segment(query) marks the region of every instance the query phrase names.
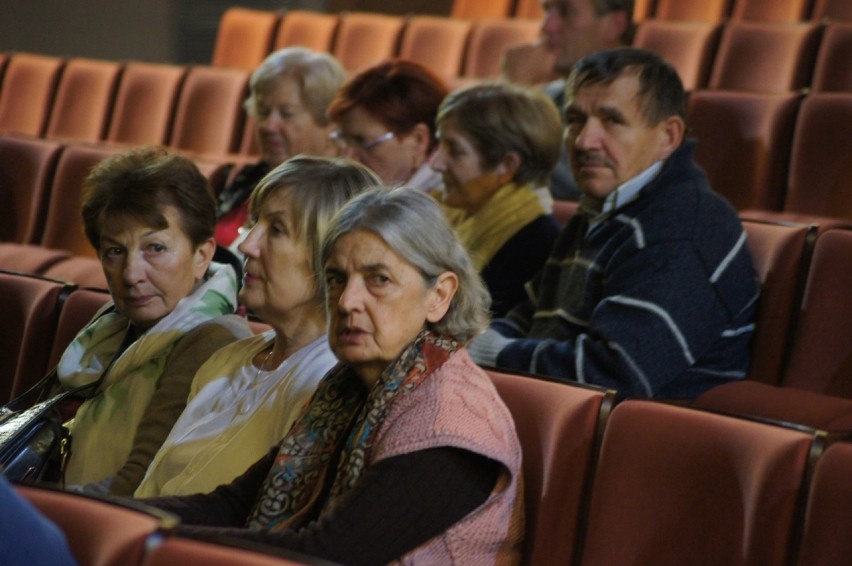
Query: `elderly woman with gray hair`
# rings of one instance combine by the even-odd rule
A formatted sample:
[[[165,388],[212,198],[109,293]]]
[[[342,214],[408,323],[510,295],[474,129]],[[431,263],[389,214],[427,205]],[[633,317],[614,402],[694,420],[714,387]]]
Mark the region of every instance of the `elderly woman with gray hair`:
[[[523,529],[520,448],[511,416],[485,373],[470,360],[464,345],[488,323],[488,293],[435,201],[420,191],[404,189],[375,189],[354,198],[335,216],[323,240],[322,254],[331,348],[341,362],[324,377],[302,416],[278,445],[233,482],[204,495],[146,500],[182,517],[181,534],[202,537],[232,535],[277,545],[346,564],[384,564],[397,559],[407,563],[482,563],[513,564],[519,560]]]

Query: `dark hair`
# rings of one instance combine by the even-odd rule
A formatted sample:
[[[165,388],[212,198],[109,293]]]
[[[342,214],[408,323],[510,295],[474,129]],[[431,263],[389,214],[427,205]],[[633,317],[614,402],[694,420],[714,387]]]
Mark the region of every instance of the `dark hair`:
[[[566,83],[566,99],[571,99],[581,87],[598,84],[608,85],[625,74],[635,73],[639,80],[640,107],[648,124],[656,124],[671,116],[679,116],[685,119],[685,101],[686,97],[683,85],[675,69],[658,55],[646,50],[629,47],[623,47],[595,52],[579,60],[575,65]]]
[[[180,155],[172,154],[161,148],[144,147],[109,156],[94,167],[83,183],[82,214],[87,238],[96,249],[100,248],[101,230],[107,219],[119,215],[129,215],[158,230],[168,228],[168,223],[162,212],[165,206],[174,206],[178,211],[182,230],[196,247],[213,236],[215,221],[215,204],[207,179],[192,161]]]
[[[397,134],[407,134],[418,124],[425,124],[432,134],[429,150],[433,149],[436,143],[435,134],[435,119],[439,105],[449,91],[447,85],[430,70],[424,66],[411,61],[394,59],[369,68],[350,79],[338,92],[329,107],[329,114],[333,121],[340,121],[342,116],[356,106],[361,107],[391,130]]]
[[[633,21],[634,5],[634,0],[592,0],[596,13],[599,17],[610,12],[621,11],[625,12],[627,17],[627,24],[621,38],[621,42],[626,45],[630,45],[632,41],[635,29],[635,25]]]

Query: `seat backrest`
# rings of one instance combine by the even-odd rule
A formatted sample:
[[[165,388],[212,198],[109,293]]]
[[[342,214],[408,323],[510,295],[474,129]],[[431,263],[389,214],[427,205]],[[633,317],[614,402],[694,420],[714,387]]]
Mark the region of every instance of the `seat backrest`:
[[[783,385],[852,399],[852,299],[852,230],[828,229],[817,238],[790,352],[790,358],[782,381]]]
[[[708,81],[721,30],[721,24],[706,22],[683,22],[651,19],[638,24],[633,41],[633,46],[658,53],[677,70],[686,91],[694,91],[705,87]]]
[[[121,502],[114,500],[98,499],[79,494],[40,487],[19,485],[14,489],[57,525],[65,535],[72,553],[80,564],[91,566],[128,566],[141,565],[146,551],[146,542],[155,532],[172,528],[178,522],[175,517],[137,503]]]
[[[58,82],[64,65],[63,58],[25,53],[17,53],[12,55],[4,73],[2,85],[0,89],[0,131],[5,130],[34,135],[42,135],[48,122],[50,111]]]
[[[809,85],[821,34],[821,27],[813,22],[791,23],[771,23],[744,21],[734,21],[725,25],[709,82],[709,88],[757,92],[786,92],[803,89]]]
[[[48,356],[56,325],[64,297],[72,289],[68,285],[36,276],[10,272],[0,272],[0,312],[4,312],[4,322],[0,330],[0,399],[3,404],[22,393],[46,373]]]
[[[489,369],[488,373],[513,416],[523,451],[524,493],[526,508],[525,564],[571,564],[580,544],[582,519],[588,500],[588,487],[598,448],[598,435],[603,429],[614,399],[614,392],[543,380],[535,377],[507,374]]]
[[[264,553],[248,544],[236,546],[170,536],[154,546],[144,562],[144,566],[185,566],[189,564],[202,564],[206,566],[230,566],[238,564],[242,566],[296,566],[324,562],[284,551],[278,548],[263,548]],[[289,554],[293,554],[293,558],[287,558]]]
[[[812,92],[843,92],[852,93],[852,21],[827,24],[819,49],[813,74],[812,87]]]
[[[536,19],[540,21],[543,17],[543,10],[541,0],[517,0],[515,4],[514,13],[514,18],[525,19]],[[635,2],[634,5],[643,2],[647,3],[647,0],[640,0],[640,2]]]
[[[692,133],[699,142],[695,152],[695,159],[706,172],[713,189],[727,199],[738,210],[753,208],[764,210],[781,210],[784,205],[794,128],[802,96],[795,93],[761,93],[703,90],[691,93],[688,101],[687,118]]]
[[[474,21],[470,33],[469,40],[462,73],[464,77],[475,78],[493,78],[498,76],[500,72],[500,62],[505,50],[512,45],[534,41],[539,36],[539,22],[535,20],[482,18]]]
[[[32,243],[40,238],[43,227],[45,208],[57,162],[62,148],[61,143],[35,138],[4,135],[0,137],[0,195],[4,204],[0,211],[0,242]]]
[[[236,151],[241,137],[245,114],[242,104],[248,93],[249,71],[245,70],[207,66],[195,66],[189,69],[179,96],[177,108],[169,145],[178,149],[199,153],[224,154]]]
[[[852,505],[852,488],[848,479],[852,476],[852,443],[835,443],[828,447],[816,465],[810,489],[800,551],[797,563],[801,566],[806,566],[818,564],[822,566],[839,566],[847,564],[852,552],[852,537],[847,536],[852,530],[852,514],[848,513]]]
[[[812,13],[812,19],[816,20],[843,21],[852,21],[852,4],[846,0],[815,0],[814,7]]]
[[[70,256],[54,263],[42,271],[41,274],[47,277],[70,282],[82,287],[105,290],[109,288],[103,271],[103,267],[100,261],[93,257]]]
[[[78,288],[68,295],[63,304],[58,320],[48,363],[51,368],[57,364],[62,354],[80,330],[90,322],[98,309],[111,300],[111,295],[107,291],[85,288]]]
[[[771,22],[797,22],[809,19],[811,0],[734,0],[731,16],[732,20],[745,20]]]
[[[105,137],[123,64],[115,61],[80,58],[72,58],[67,61],[59,83],[45,135],[51,137],[85,141],[99,141]]]
[[[719,23],[723,22],[729,13],[730,0],[656,0],[656,5],[654,9],[654,18],[662,20],[698,21],[702,22]]]
[[[215,40],[211,64],[218,67],[230,67],[250,71],[257,67],[271,51],[281,18],[279,12],[250,9],[241,7],[230,7],[225,10],[220,20]]]
[[[0,244],[0,269],[25,273],[42,275],[46,269],[58,262],[68,258],[72,254],[68,250],[50,249],[34,244],[22,244],[10,242]]]
[[[449,17],[463,19],[492,18],[509,18],[512,16],[513,0],[452,0],[452,4]]]
[[[654,401],[626,400],[615,407],[605,429],[593,487],[583,562],[584,566],[638,563],[649,564],[737,564],[788,565],[792,533],[801,510],[801,496],[812,451],[819,453],[815,432],[741,419]]]
[[[852,153],[852,138],[846,125],[852,124],[852,93],[815,93],[807,96],[802,103],[798,116],[793,141],[787,193],[784,207],[785,211],[852,220],[852,162],[849,158]]]
[[[471,24],[468,20],[431,16],[412,16],[404,29],[398,54],[400,58],[414,61],[427,67],[440,76],[445,78],[453,78],[460,75]]]
[[[274,49],[279,49],[291,46],[302,46],[321,53],[328,53],[332,52],[335,36],[339,22],[338,15],[304,10],[289,10],[283,17],[274,41]]]
[[[756,328],[751,348],[751,364],[747,379],[776,385],[780,383],[802,292],[803,282],[816,228],[806,225],[789,225],[744,221],[743,226],[748,237],[748,245],[760,283],[761,294],[756,321]]]
[[[39,244],[48,248],[64,249],[78,255],[96,257],[96,252],[86,238],[81,215],[82,183],[93,167],[106,157],[120,151],[119,146],[91,146],[80,144],[67,144],[60,156],[48,203],[43,236]]]
[[[186,66],[137,62],[128,62],[120,79],[106,141],[134,144],[148,144],[161,145],[168,141],[179,93],[187,70]]]
[[[356,73],[393,56],[397,53],[400,38],[406,20],[401,16],[361,12],[350,12],[341,15],[333,48],[332,53],[349,73]]]

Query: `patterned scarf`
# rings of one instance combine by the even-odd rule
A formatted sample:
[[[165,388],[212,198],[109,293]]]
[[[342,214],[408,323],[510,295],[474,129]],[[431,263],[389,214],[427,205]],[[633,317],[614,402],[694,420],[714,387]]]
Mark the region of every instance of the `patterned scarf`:
[[[277,531],[300,526],[305,519],[319,510],[332,507],[338,499],[353,487],[363,471],[376,435],[395,402],[413,390],[446,361],[461,346],[454,339],[440,336],[429,330],[423,330],[418,336],[383,373],[369,392],[351,368],[341,364],[324,377],[305,411],[281,442],[278,454],[262,487],[258,500],[247,521],[248,528]],[[333,474],[333,483],[327,499],[320,500],[329,481],[329,473]],[[339,451],[340,455],[336,470],[329,470]]]

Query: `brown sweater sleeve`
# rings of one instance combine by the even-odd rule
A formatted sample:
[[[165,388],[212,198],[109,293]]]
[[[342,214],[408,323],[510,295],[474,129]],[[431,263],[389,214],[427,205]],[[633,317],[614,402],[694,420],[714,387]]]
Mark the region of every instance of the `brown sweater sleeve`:
[[[180,339],[167,360],[155,391],[138,426],[128,459],[116,474],[109,488],[109,495],[131,496],[141,482],[148,467],[185,407],[188,394],[195,374],[202,364],[218,349],[248,335],[247,327],[234,314],[212,320],[193,329]]]

